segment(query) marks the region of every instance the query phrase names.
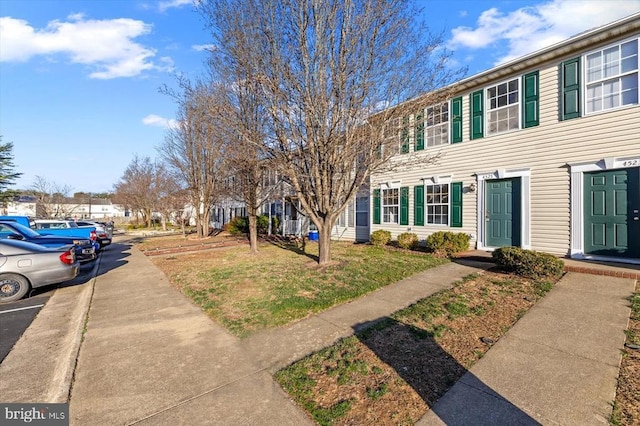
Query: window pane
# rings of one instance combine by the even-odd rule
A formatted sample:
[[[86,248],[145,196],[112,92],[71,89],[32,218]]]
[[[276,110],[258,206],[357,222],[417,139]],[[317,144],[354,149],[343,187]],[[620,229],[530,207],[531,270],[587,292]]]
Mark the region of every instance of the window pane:
[[[614,46],[603,50],[604,61],[603,61],[605,64],[614,62],[618,60],[619,58],[619,46]]]
[[[626,43],[622,44],[621,49],[621,57],[625,58],[630,56],[637,55],[638,51],[638,45],[637,40],[633,40]]]
[[[621,105],[625,105],[634,104],[638,103],[638,73],[629,75],[622,78],[622,92]]]
[[[621,72],[624,73],[633,71],[638,69],[638,49],[637,40],[633,40],[635,41],[628,42],[622,45],[621,50]]]
[[[598,52],[587,56],[587,78],[588,82],[599,80],[601,77],[601,54],[602,53]]]
[[[506,83],[504,83],[497,86],[498,94],[499,95],[503,95],[507,93],[507,87]]]

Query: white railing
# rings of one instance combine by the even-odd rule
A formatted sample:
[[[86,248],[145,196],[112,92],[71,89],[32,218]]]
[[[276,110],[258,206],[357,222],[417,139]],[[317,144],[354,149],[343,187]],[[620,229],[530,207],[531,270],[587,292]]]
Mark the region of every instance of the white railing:
[[[302,220],[298,219],[297,220],[285,219],[282,224],[283,235],[301,235],[303,230],[302,227]]]

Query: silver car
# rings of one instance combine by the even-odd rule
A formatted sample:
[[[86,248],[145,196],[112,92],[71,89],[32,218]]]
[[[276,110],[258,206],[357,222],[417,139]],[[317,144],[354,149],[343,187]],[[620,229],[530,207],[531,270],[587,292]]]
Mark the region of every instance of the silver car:
[[[15,301],[25,296],[30,289],[74,279],[79,274],[79,264],[75,257],[74,246],[66,246],[59,248],[47,248],[40,245],[18,240],[0,240],[0,303]]]

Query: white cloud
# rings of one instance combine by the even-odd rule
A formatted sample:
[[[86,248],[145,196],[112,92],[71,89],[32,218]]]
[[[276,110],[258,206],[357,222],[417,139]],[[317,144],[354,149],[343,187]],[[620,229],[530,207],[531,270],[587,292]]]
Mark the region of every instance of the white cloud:
[[[187,5],[192,5],[194,4],[194,0],[164,0],[159,2],[158,7],[160,11],[160,12],[164,12],[169,9],[172,8],[178,8]]]
[[[154,114],[150,114],[142,119],[142,123],[146,125],[151,126],[165,128],[177,128],[177,120],[173,119],[168,119]]]
[[[210,51],[214,50],[216,46],[213,44],[204,44],[200,45],[193,45],[192,48],[197,51]]]
[[[472,49],[483,49],[503,42],[507,44],[506,53],[500,54],[497,64],[522,56],[566,39],[581,32],[616,20],[640,11],[640,0],[620,0],[598,1],[570,0],[552,0],[528,7],[524,7],[505,14],[495,7],[484,11],[479,17],[475,28],[465,27],[457,27],[452,30],[452,37],[447,46],[453,49],[460,47]]]
[[[165,71],[169,69],[165,60],[159,66],[152,61],[156,54],[156,50],[137,43],[133,39],[150,33],[153,26],[140,21],[126,18],[107,20],[86,20],[82,14],[69,15],[67,23],[58,20],[50,21],[45,28],[39,29],[34,28],[26,21],[9,17],[0,17],[0,62],[25,62],[34,57],[43,55],[50,58],[54,55],[65,55],[71,62],[89,66],[92,70],[90,74],[90,78],[103,79],[137,76],[146,70],[156,70]]]

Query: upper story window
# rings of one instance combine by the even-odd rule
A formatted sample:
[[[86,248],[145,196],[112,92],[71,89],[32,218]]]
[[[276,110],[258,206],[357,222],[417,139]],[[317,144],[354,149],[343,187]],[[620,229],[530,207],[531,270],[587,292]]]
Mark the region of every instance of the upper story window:
[[[382,192],[382,199],[383,223],[398,223],[399,213],[399,188],[392,188],[388,189],[384,189]]]
[[[430,147],[442,145],[449,143],[448,131],[449,127],[449,113],[448,102],[445,102],[438,105],[426,108],[426,115],[425,125],[426,135],[426,143],[427,147]]]
[[[521,128],[520,127],[519,112],[520,110],[519,79],[518,78],[486,88],[487,114],[487,134],[493,134]]]
[[[596,112],[614,108],[625,105],[638,104],[638,40],[636,39],[612,46],[587,54],[584,61],[586,90],[585,101],[586,113]]]

